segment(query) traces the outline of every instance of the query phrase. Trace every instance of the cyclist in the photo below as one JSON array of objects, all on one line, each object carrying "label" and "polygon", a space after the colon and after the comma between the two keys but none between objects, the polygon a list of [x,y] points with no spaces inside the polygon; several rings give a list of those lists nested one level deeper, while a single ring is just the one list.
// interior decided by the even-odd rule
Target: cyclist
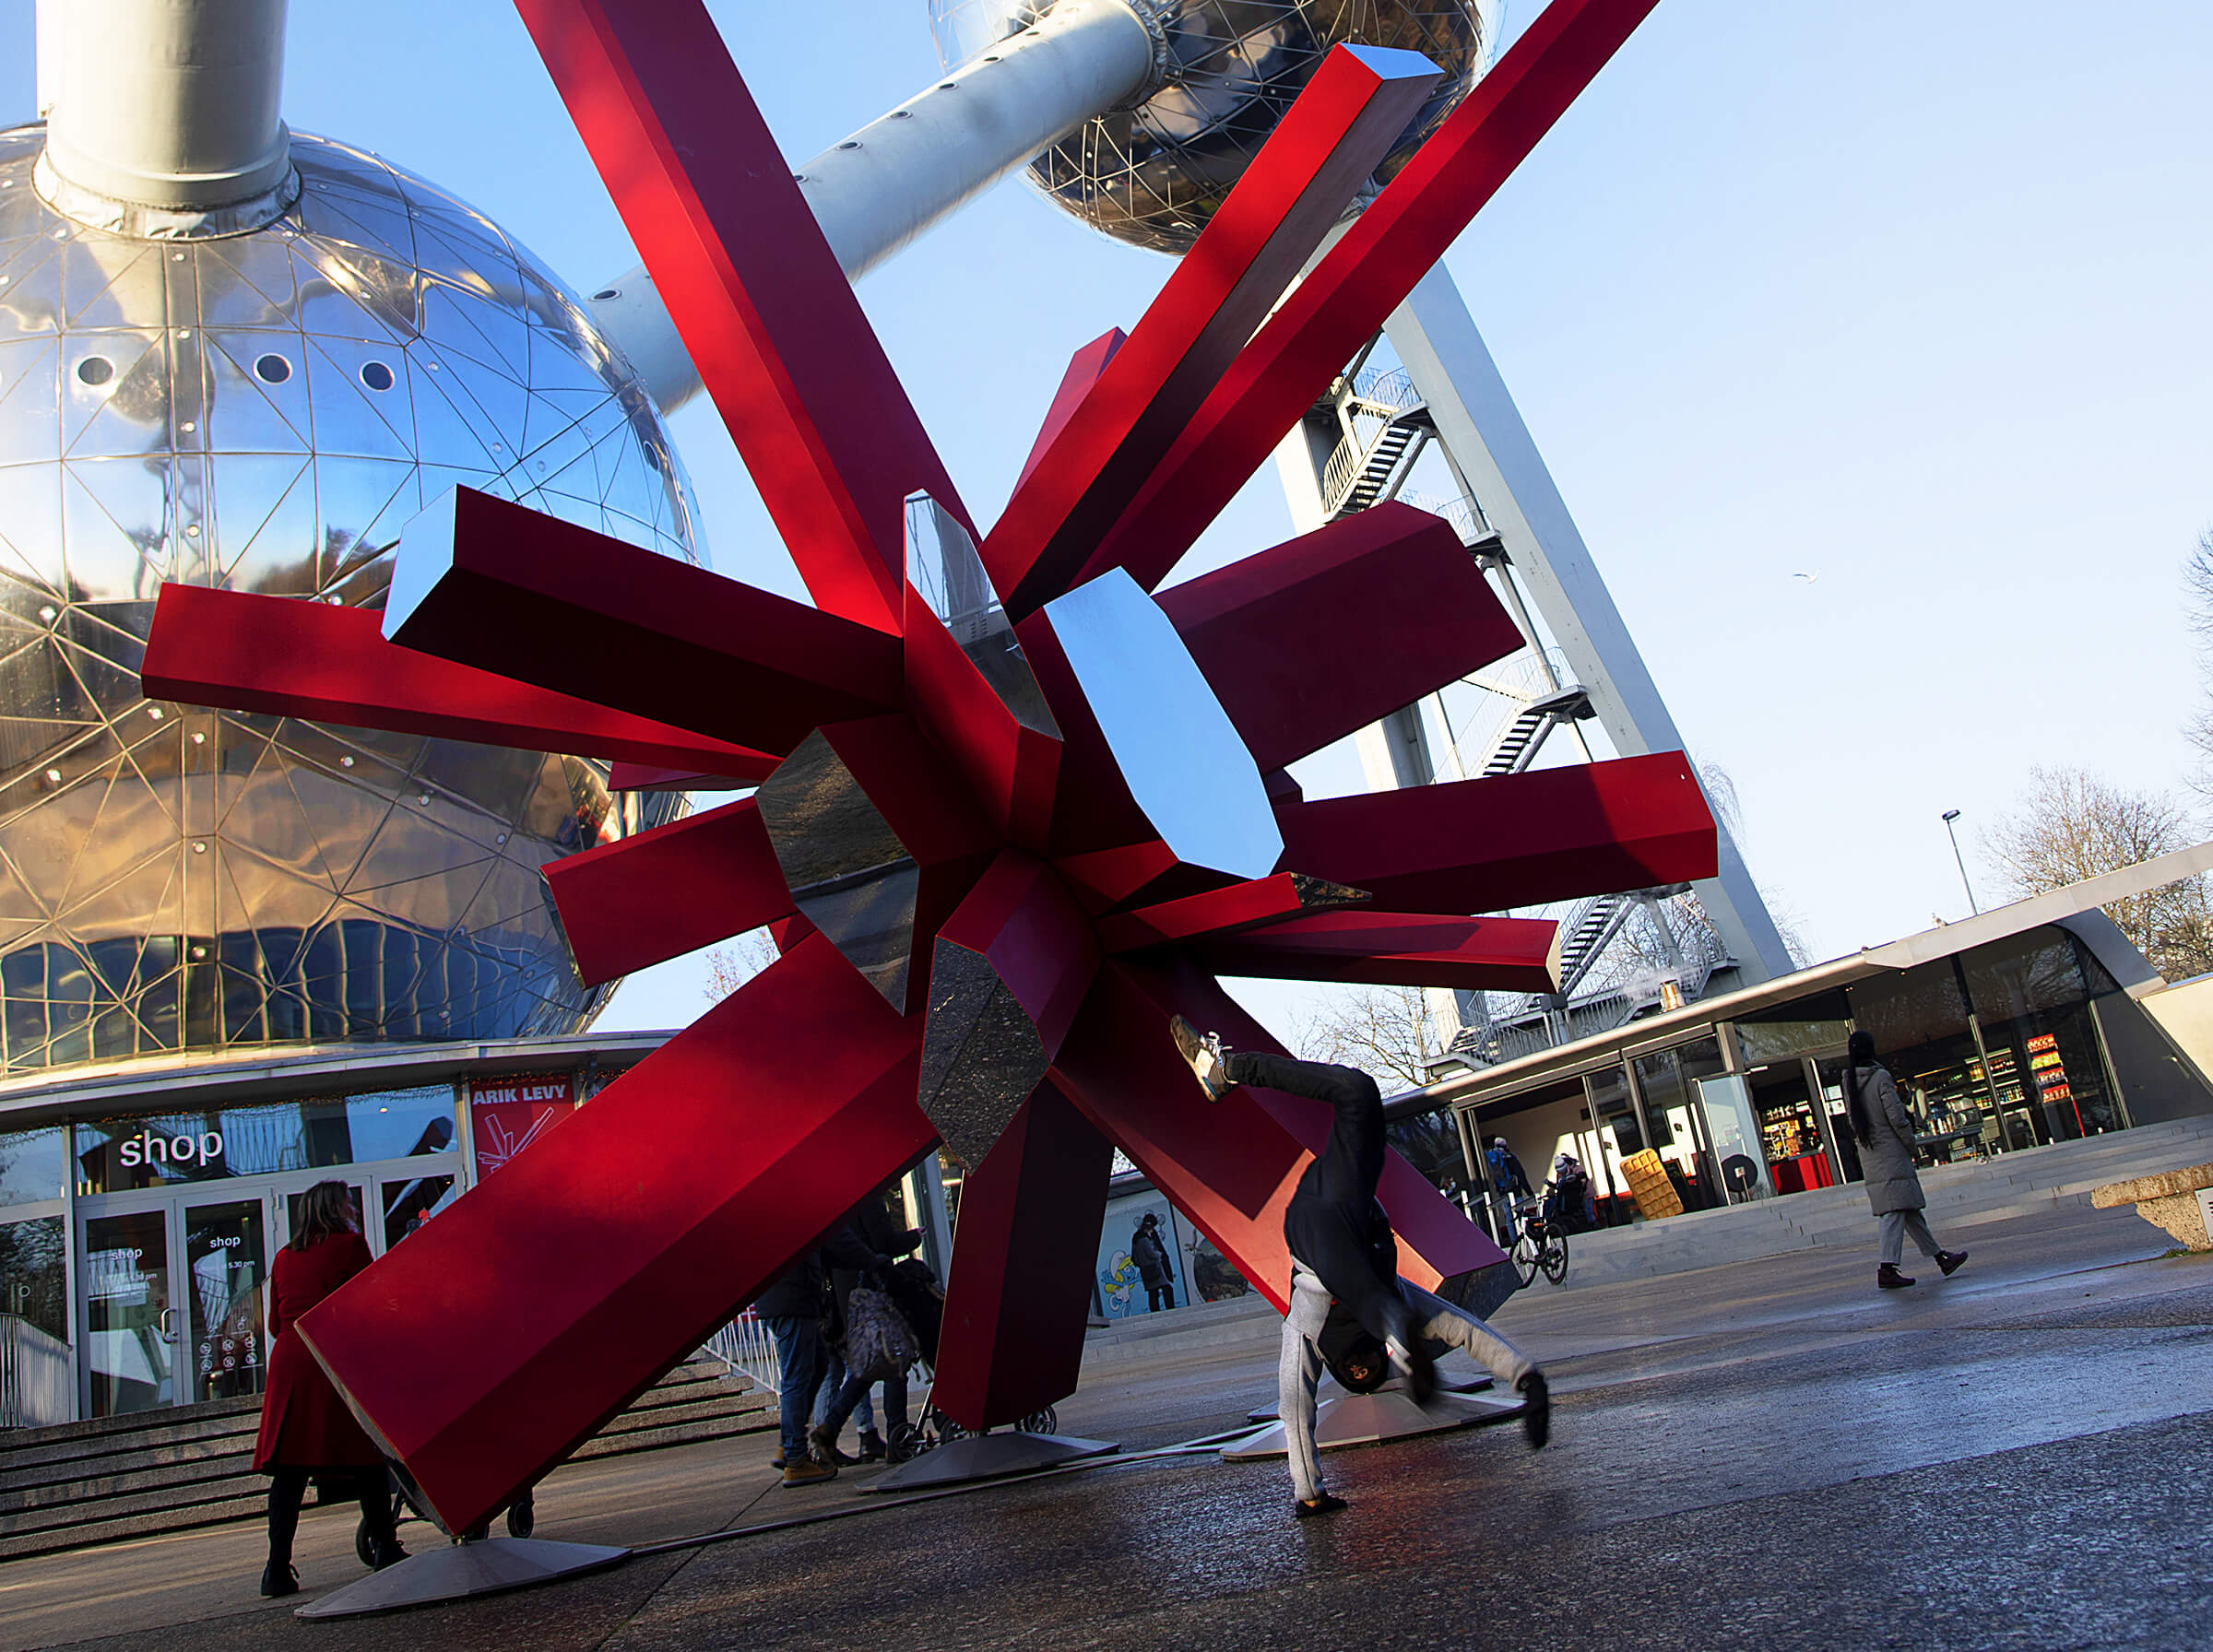
[{"label": "cyclist", "polygon": [[1397,1276],[1395,1239],[1375,1194],[1387,1152],[1380,1094],[1372,1078],[1355,1068],[1259,1052],[1227,1052],[1216,1035],[1201,1036],[1180,1015],[1171,1017],[1169,1031],[1211,1103],[1241,1082],[1329,1102],[1335,1115],[1329,1141],[1302,1177],[1284,1212],[1284,1235],[1292,1258],[1291,1297],[1279,1364],[1279,1401],[1296,1496],[1295,1514],[1302,1518],[1346,1506],[1323,1485],[1313,1440],[1316,1386],[1325,1366],[1349,1392],[1373,1392],[1398,1370],[1417,1403],[1426,1402],[1434,1386],[1433,1361],[1443,1347],[1459,1346],[1524,1397],[1523,1430],[1532,1449],[1543,1447],[1549,1434],[1549,1393],[1543,1372],[1486,1324]]}]

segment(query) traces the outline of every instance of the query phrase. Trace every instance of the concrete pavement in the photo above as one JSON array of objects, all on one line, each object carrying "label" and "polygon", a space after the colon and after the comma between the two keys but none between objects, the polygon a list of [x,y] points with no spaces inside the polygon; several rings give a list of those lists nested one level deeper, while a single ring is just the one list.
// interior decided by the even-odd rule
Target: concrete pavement
[{"label": "concrete pavement", "polygon": [[[307,1625],[254,1595],[261,1534],[243,1527],[0,1566],[0,1646],[372,1647],[528,1645],[537,1652],[708,1647],[2082,1647],[2213,1646],[2213,1531],[2200,1493],[2213,1462],[2213,1257],[2160,1258],[2166,1238],[2127,1212],[2070,1210],[1975,1230],[1970,1267],[1953,1280],[1878,1295],[1869,1255],[1821,1250],[1630,1284],[1521,1293],[1497,1322],[1549,1366],[1558,1400],[1554,1447],[1533,1456],[1507,1428],[1332,1454],[1327,1469],[1352,1508],[1322,1521],[1293,1522],[1281,1464],[1228,1465],[1209,1455],[1091,1469],[647,1559],[562,1586],[395,1618]],[[709,1446],[564,1469],[541,1493],[539,1536],[633,1543],[870,1504],[848,1495],[857,1475],[806,1493],[775,1490],[764,1464]],[[1274,1326],[1256,1319],[1243,1336],[1181,1349],[1175,1335],[1093,1365],[1060,1423],[1140,1449],[1224,1430],[1272,1394]],[[330,1510],[302,1524],[302,1578],[315,1592],[354,1577],[349,1516]]]}]

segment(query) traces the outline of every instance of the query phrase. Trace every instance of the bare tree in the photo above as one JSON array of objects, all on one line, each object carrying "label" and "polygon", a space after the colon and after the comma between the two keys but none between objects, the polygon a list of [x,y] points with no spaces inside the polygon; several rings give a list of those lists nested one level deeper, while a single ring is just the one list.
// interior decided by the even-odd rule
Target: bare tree
[{"label": "bare tree", "polygon": [[[2017,899],[2050,891],[2184,847],[2193,841],[2184,809],[2167,795],[2115,787],[2084,769],[2036,769],[2002,825],[1983,830],[1978,837],[1982,853],[1996,867],[2006,894]],[[2213,969],[2213,916],[2205,879],[2200,876],[2111,904],[2103,910],[2169,979],[2182,979]]]},{"label": "bare tree", "polygon": [[718,1001],[731,995],[777,959],[779,952],[767,928],[763,927],[741,934],[727,944],[711,950],[707,956],[709,977],[704,992],[710,1000]]},{"label": "bare tree", "polygon": [[1330,991],[1302,1027],[1298,1044],[1306,1058],[1359,1068],[1382,1083],[1415,1087],[1427,1082],[1426,1058],[1440,1051],[1446,1040],[1422,988],[1411,986],[1347,986]]},{"label": "bare tree", "polygon": [[2198,706],[2184,733],[2205,760],[2193,778],[2193,785],[2205,798],[2213,799],[2213,526],[2201,534],[2183,568],[2188,622],[2197,647],[2205,690]]}]

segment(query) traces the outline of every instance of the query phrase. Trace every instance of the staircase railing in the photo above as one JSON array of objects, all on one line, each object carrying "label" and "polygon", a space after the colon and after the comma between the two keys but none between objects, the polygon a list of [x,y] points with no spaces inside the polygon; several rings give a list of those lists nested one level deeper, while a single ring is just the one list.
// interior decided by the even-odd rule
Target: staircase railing
[{"label": "staircase railing", "polygon": [[68,1345],[17,1315],[0,1314],[0,1428],[41,1427],[75,1420],[75,1373]]},{"label": "staircase railing", "polygon": [[710,1339],[702,1351],[725,1364],[734,1373],[745,1375],[766,1391],[775,1392],[781,1386],[780,1358],[765,1323],[749,1308]]}]

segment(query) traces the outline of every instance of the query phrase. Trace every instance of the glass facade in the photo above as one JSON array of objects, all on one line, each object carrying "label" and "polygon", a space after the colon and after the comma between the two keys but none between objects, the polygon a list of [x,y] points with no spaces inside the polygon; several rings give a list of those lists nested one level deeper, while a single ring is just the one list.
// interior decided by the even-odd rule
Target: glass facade
[{"label": "glass facade", "polygon": [[673,559],[698,560],[690,488],[651,401],[574,293],[482,216],[434,185],[348,146],[293,132],[289,153],[305,185],[279,231],[156,243],[67,221],[31,187],[41,128],[0,131],[0,265],[9,271],[0,317],[0,513],[10,556],[0,587],[0,1068],[12,1075],[97,1060],[305,1041],[476,1040],[579,1030],[612,990],[580,985],[539,879],[546,861],[678,813],[674,793],[621,804],[598,761],[145,700],[138,677],[157,590],[169,580],[363,608],[382,607],[399,528],[456,483],[476,487]]}]

